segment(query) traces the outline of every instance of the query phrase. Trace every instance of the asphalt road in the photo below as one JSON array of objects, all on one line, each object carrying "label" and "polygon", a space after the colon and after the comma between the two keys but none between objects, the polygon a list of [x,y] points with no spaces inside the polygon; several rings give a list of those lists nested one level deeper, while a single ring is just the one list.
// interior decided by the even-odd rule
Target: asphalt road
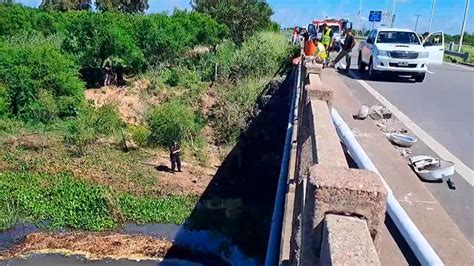
[{"label": "asphalt road", "polygon": [[[367,88],[371,88],[387,100],[426,133],[444,149],[448,151],[465,165],[463,175],[457,172],[453,178],[456,185],[456,190],[450,190],[446,184],[424,182],[425,186],[429,189],[471,243],[474,245],[474,188],[472,184],[474,163],[474,68],[448,64],[439,65],[430,67],[424,82],[417,83],[407,77],[395,77],[385,76],[376,81],[369,81],[366,73],[357,72],[357,52],[354,51],[350,73],[346,75],[341,74],[343,81],[360,101],[368,105],[375,104],[379,102]],[[442,157],[439,149],[433,148],[432,142],[422,140],[413,147],[413,155],[427,155]],[[470,184],[467,180],[472,180]]]}]

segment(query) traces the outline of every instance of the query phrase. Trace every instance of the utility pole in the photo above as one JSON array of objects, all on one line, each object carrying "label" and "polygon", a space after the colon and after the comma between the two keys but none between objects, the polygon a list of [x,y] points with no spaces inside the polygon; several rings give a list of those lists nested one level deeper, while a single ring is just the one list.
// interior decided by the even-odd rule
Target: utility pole
[{"label": "utility pole", "polygon": [[393,3],[391,15],[392,15],[391,20],[391,27],[395,26],[394,25],[395,18],[395,14],[396,0],[393,0]]},{"label": "utility pole", "polygon": [[415,30],[414,30],[416,34],[417,30],[417,28],[419,17],[421,16],[419,13],[417,16],[416,14],[416,19]]},{"label": "utility pole", "polygon": [[466,0],[466,4],[464,16],[461,32],[459,44],[458,52],[461,52],[462,45],[464,32],[465,30],[466,22],[468,14],[469,4],[469,0]]},{"label": "utility pole", "polygon": [[436,0],[433,0],[432,2],[432,6],[430,18],[429,22],[428,33],[431,33],[432,20],[434,15],[435,8],[436,2]]}]

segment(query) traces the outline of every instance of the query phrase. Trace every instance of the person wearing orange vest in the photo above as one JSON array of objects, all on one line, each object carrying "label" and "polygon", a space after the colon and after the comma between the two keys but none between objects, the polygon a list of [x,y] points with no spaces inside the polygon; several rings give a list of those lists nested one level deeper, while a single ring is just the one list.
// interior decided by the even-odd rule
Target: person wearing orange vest
[{"label": "person wearing orange vest", "polygon": [[321,39],[315,36],[313,36],[310,40],[306,42],[304,53],[305,53],[305,57],[312,59],[314,62],[319,63],[323,63],[327,58],[327,53],[325,48],[321,41]]}]

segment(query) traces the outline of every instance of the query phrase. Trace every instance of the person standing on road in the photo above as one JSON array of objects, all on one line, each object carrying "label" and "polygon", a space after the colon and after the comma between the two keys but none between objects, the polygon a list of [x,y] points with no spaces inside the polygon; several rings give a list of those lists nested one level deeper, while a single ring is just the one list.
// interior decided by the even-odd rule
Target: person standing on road
[{"label": "person standing on road", "polygon": [[332,47],[333,43],[333,32],[331,28],[325,23],[321,26],[323,27],[322,36],[322,41],[321,41],[324,46],[327,53],[327,58],[329,58],[329,53]]},{"label": "person standing on road", "polygon": [[344,42],[342,46],[342,49],[333,62],[330,66],[331,67],[335,67],[336,64],[345,56],[346,61],[346,65],[345,72],[349,72],[350,67],[351,63],[351,52],[356,43],[353,35],[351,29],[346,29],[346,36]]},{"label": "person standing on road", "polygon": [[175,173],[176,167],[177,165],[178,172],[181,172],[181,167],[180,152],[180,148],[177,142],[178,141],[173,141],[173,142],[169,149],[170,149],[170,153],[171,169],[171,173]]}]

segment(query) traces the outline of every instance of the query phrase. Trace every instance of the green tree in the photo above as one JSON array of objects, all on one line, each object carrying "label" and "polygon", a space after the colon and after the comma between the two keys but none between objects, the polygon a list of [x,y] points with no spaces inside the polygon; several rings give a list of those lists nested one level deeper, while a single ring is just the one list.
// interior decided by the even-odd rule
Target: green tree
[{"label": "green tree", "polygon": [[148,1],[149,0],[96,0],[95,3],[97,9],[103,12],[108,11],[116,12],[131,13],[143,13],[149,8]]},{"label": "green tree", "polygon": [[48,10],[57,10],[61,11],[78,10],[88,10],[91,8],[92,0],[42,0],[41,5],[40,3],[40,8]]},{"label": "green tree", "polygon": [[220,22],[228,26],[232,35],[233,40],[238,44],[242,43],[245,39],[251,35],[256,31],[267,27],[271,22],[272,10],[268,3],[264,0],[192,0],[191,4],[194,10],[206,13]]}]

